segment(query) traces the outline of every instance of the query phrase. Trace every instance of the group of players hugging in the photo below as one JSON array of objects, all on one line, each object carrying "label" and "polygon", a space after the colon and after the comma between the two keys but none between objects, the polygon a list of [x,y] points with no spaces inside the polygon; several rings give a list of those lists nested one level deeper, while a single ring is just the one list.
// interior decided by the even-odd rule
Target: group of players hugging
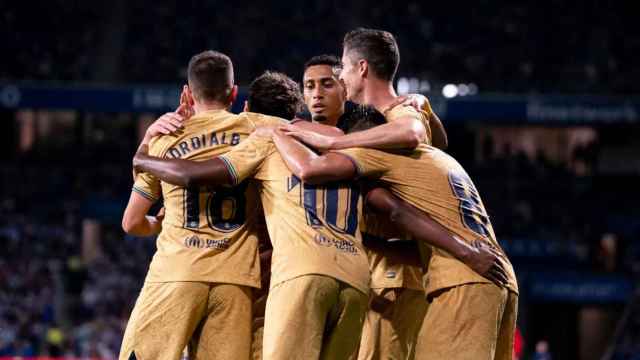
[{"label": "group of players hugging", "polygon": [[[205,51],[191,58],[178,109],[162,116],[148,128],[133,160],[134,185],[122,222],[125,232],[142,236],[158,235],[156,252],[126,328],[119,360],[179,359],[186,354],[191,359],[511,359],[519,290],[512,266],[498,243],[480,195],[463,167],[443,150],[448,144],[443,126],[423,95],[397,96],[392,84],[401,58],[394,36],[387,31],[359,28],[344,35],[342,59],[328,55],[315,56],[305,64],[302,87],[282,73],[266,72],[251,83],[244,111],[236,115],[228,110],[238,95],[231,58],[217,51]],[[156,216],[147,215],[154,203],[162,198],[165,206]]]}]

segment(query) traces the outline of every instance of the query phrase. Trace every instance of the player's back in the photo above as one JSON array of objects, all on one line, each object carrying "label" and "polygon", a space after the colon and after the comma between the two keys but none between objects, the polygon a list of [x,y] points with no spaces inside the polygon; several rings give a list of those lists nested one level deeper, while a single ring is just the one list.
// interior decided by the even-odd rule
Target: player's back
[{"label": "player's back", "polygon": [[[185,188],[163,182],[146,173],[138,176],[133,190],[153,200],[164,197],[165,215],[162,231],[157,239],[157,251],[150,266],[147,281],[199,281],[231,283],[259,287],[259,262],[257,250],[258,244],[254,224],[259,215],[257,189],[246,182],[234,188],[195,186]],[[224,110],[213,110],[197,114],[185,122],[183,132],[152,139],[149,152],[154,156],[202,161],[227,152],[247,137],[256,127],[255,119],[245,114],[236,115]]]},{"label": "player's back", "polygon": [[[477,189],[465,170],[455,159],[437,148],[421,144],[415,151],[393,153],[367,149],[349,149],[342,151],[353,158],[358,167],[358,171],[364,175],[381,175],[380,179],[390,184],[393,193],[414,206],[425,212],[455,235],[469,242],[479,239],[498,249],[503,254],[502,258],[507,265],[510,289],[517,292],[517,282],[510,263],[499,246],[490,221]],[[443,250],[434,247],[429,266],[429,275],[427,293],[443,288],[473,282],[489,282]]]},{"label": "player's back", "polygon": [[329,276],[349,284],[366,294],[369,288],[369,275],[367,259],[362,244],[358,221],[362,208],[362,199],[358,184],[352,182],[336,183],[316,186],[303,182],[290,172],[271,140],[258,137],[254,137],[221,158],[227,163],[231,173],[241,180],[250,176],[261,182],[260,194],[271,241],[273,246],[271,287],[301,275],[318,274]]}]

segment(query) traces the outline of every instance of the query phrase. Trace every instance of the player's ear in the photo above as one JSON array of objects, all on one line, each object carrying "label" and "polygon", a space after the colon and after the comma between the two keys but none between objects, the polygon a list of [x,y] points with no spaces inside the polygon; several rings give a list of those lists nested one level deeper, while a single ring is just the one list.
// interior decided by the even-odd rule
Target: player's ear
[{"label": "player's ear", "polygon": [[342,93],[343,99],[345,99],[347,98],[347,94],[346,85],[343,79],[339,79],[339,81],[338,82],[342,89]]},{"label": "player's ear", "polygon": [[234,85],[231,90],[228,100],[228,102],[230,105],[234,103],[237,97],[238,92],[238,88],[237,85]]},{"label": "player's ear", "polygon": [[245,100],[244,102],[244,106],[243,110],[244,112],[248,112],[250,111],[248,101]]},{"label": "player's ear", "polygon": [[368,64],[367,60],[362,59],[358,61],[359,71],[359,73],[361,77],[366,77],[368,73]]}]

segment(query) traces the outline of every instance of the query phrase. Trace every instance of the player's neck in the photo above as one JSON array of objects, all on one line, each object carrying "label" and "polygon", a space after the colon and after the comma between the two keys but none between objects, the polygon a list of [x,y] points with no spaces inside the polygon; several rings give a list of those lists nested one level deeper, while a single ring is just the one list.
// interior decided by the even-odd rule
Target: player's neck
[{"label": "player's neck", "polygon": [[364,103],[372,106],[377,110],[382,113],[396,100],[397,94],[393,87],[392,82],[375,79],[369,79],[364,89]]},{"label": "player's neck", "polygon": [[196,102],[193,107],[195,114],[197,114],[208,111],[217,110],[224,110],[228,109],[228,106],[218,102],[202,103]]},{"label": "player's neck", "polygon": [[325,125],[336,127],[341,116],[343,115],[344,111],[339,113],[331,117],[327,118],[328,119],[324,122],[322,123]]}]

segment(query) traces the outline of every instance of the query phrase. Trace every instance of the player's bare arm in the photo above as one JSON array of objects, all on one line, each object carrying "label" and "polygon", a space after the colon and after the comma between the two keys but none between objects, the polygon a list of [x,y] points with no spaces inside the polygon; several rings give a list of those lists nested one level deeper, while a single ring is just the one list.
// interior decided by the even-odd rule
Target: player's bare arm
[{"label": "player's bare arm", "polygon": [[273,141],[290,171],[303,181],[312,184],[316,184],[333,181],[352,179],[357,176],[356,168],[349,158],[344,155],[336,153],[328,153],[323,155],[319,155],[292,137],[279,130],[273,131]]},{"label": "player's bare arm", "polygon": [[381,149],[413,149],[425,140],[426,134],[426,130],[423,124],[415,118],[409,117],[396,119],[392,122],[380,125],[364,131],[356,132],[342,136],[337,136],[333,137],[314,133],[310,131],[301,131],[291,127],[285,127],[288,134],[295,137],[301,141],[318,150],[324,152],[331,150],[344,149],[354,147],[361,147]]},{"label": "player's bare arm", "polygon": [[436,114],[432,112],[429,117],[429,125],[431,129],[432,142],[433,146],[438,148],[445,151],[448,147],[448,140],[446,132],[444,126],[439,118]]},{"label": "player's bare arm", "polygon": [[132,191],[129,201],[122,218],[122,229],[128,234],[142,237],[155,235],[159,234],[162,228],[163,210],[156,216],[152,216],[146,215],[154,202],[134,191]]},{"label": "player's bare arm", "polygon": [[386,216],[401,230],[409,234],[417,241],[421,241],[444,250],[460,260],[479,274],[500,286],[504,286],[507,282],[506,270],[495,250],[487,246],[474,246],[465,241],[451,235],[446,229],[436,222],[427,214],[398,198],[386,189],[378,187],[368,192],[365,201],[366,206]]},{"label": "player's bare arm", "polygon": [[309,131],[319,134],[332,137],[339,136],[343,136],[344,132],[340,129],[336,127],[312,122],[300,119],[294,119],[291,123],[291,127],[298,130]]},{"label": "player's bare arm", "polygon": [[155,176],[162,181],[172,184],[184,187],[188,187],[194,185],[232,185],[232,178],[224,162],[218,158],[204,161],[193,161],[181,159],[165,159],[148,155],[148,146],[142,144],[133,159],[133,166],[136,171],[149,173]]},{"label": "player's bare arm", "polygon": [[[411,117],[407,117],[363,131],[346,135],[338,138],[331,134],[308,132],[300,132],[290,128],[286,130],[300,140],[320,151],[334,150],[355,147],[364,147],[380,149],[397,149],[414,148],[425,140],[426,130],[421,122]],[[412,94],[405,97],[400,97],[390,107],[401,104],[412,107],[419,111],[423,111],[429,114],[429,123],[432,133],[432,145],[443,150],[448,146],[447,136],[443,125],[438,116],[432,111],[429,101],[424,95]]]}]

